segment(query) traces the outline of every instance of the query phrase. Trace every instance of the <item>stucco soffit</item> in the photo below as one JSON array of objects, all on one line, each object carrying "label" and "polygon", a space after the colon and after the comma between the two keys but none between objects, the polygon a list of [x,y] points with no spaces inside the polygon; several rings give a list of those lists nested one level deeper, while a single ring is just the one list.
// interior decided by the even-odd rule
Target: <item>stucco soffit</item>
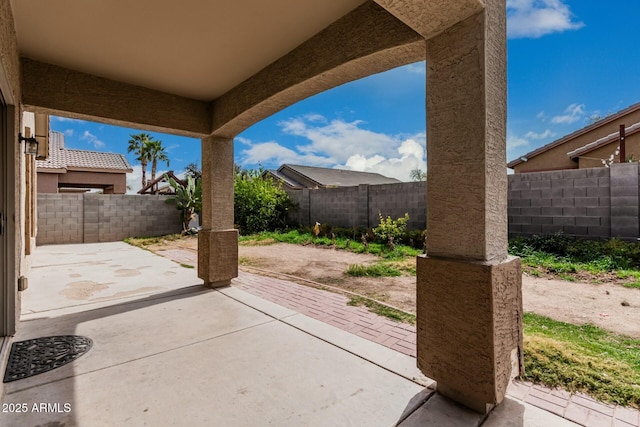
[{"label": "stucco soffit", "polygon": [[211,107],[209,103],[119,82],[22,57],[21,62],[23,103],[26,110],[75,118],[87,119],[105,123],[195,137],[202,137],[210,134],[211,114]]},{"label": "stucco soffit", "polygon": [[460,22],[476,14],[483,10],[485,6],[483,0],[374,0],[380,5],[426,39],[431,38]]},{"label": "stucco soffit", "polygon": [[422,37],[374,2],[369,1],[338,20],[290,52],[215,100],[213,104],[213,135],[228,137],[235,135],[254,123],[300,100],[356,79],[403,65],[425,59],[425,45]]}]

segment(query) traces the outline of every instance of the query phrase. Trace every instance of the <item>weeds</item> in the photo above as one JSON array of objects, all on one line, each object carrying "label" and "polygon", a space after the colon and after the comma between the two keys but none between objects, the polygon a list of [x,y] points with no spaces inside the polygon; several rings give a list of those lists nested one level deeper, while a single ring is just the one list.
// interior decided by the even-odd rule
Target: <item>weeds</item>
[{"label": "weeds", "polygon": [[524,350],[525,372],[522,378],[533,382],[542,383],[552,387],[562,387],[572,392],[579,391],[588,393],[601,400],[619,404],[640,407],[640,341],[608,332],[591,325],[578,326],[552,320],[548,318],[530,313],[524,313]]},{"label": "weeds", "polygon": [[370,266],[366,266],[359,264],[351,264],[345,272],[345,274],[356,277],[394,277],[401,276],[401,272],[397,269],[390,265],[381,263],[378,263]]},{"label": "weeds", "polygon": [[404,312],[404,311],[387,306],[363,297],[356,296],[351,298],[347,304],[351,306],[365,306],[372,312],[381,316],[383,316],[402,323],[415,324],[416,316],[412,314]]}]

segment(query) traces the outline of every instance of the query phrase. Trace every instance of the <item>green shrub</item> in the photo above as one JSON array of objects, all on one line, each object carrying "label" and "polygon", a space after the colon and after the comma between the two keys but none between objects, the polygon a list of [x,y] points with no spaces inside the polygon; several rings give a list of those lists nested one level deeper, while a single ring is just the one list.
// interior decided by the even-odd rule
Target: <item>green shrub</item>
[{"label": "green shrub", "polygon": [[249,234],[264,231],[273,231],[286,228],[288,212],[294,207],[288,195],[277,183],[271,179],[263,177],[260,170],[237,172],[234,181],[234,214],[236,225],[239,229],[241,234]]},{"label": "green shrub", "polygon": [[385,219],[379,211],[379,225],[372,230],[375,236],[383,243],[390,243],[388,244],[398,243],[403,235],[404,235],[409,217],[408,213],[405,213],[404,217],[394,220],[388,215]]}]

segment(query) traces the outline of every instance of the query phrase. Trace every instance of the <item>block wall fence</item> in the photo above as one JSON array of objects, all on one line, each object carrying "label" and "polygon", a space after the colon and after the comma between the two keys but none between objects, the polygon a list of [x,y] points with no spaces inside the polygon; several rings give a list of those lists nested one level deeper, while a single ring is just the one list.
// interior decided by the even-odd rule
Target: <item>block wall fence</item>
[{"label": "block wall fence", "polygon": [[[614,164],[609,168],[598,168],[517,174],[508,176],[508,213],[510,237],[561,232],[568,235],[594,239],[617,237],[627,240],[637,240],[640,235],[640,179],[638,163]],[[375,227],[378,223],[378,212],[397,218],[407,212],[410,216],[409,228],[422,229],[426,227],[426,182],[413,182],[408,183],[317,189],[287,190],[293,200],[300,208],[291,214],[291,220],[295,223],[309,226],[318,222],[344,227]]]},{"label": "block wall fence", "polygon": [[[615,237],[636,241],[640,236],[640,171],[637,163],[614,164],[609,168],[599,168],[516,174],[508,176],[508,216],[510,237],[560,232],[579,237],[595,239]],[[36,241],[38,245],[116,241],[129,237],[149,237],[181,232],[179,213],[175,206],[164,203],[168,196],[84,194],[38,194],[38,232]],[[286,190],[299,208],[290,214],[292,223],[310,226],[317,222],[344,227],[375,227],[378,223],[378,212],[395,219],[409,213],[409,229],[424,229],[426,225],[426,182],[421,182],[317,189]]]},{"label": "block wall fence", "polygon": [[81,194],[38,194],[37,203],[38,220],[37,245],[119,241],[127,237],[149,237],[177,233],[182,230],[179,213],[175,206],[164,202],[169,196],[149,195],[113,195],[85,193]]}]

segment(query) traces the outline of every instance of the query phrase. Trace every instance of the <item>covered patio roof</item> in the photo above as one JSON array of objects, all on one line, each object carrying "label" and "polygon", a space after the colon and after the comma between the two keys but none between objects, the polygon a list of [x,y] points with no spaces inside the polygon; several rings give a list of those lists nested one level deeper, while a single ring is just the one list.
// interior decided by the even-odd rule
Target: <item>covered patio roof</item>
[{"label": "covered patio roof", "polygon": [[[94,2],[21,0],[11,1],[20,63],[12,65],[21,68],[24,105],[31,109],[69,117],[88,118],[105,122],[199,137],[213,133],[226,136],[237,134],[250,124],[244,116],[253,108],[264,118],[290,103],[334,86],[377,72],[424,59],[424,36],[431,36],[483,9],[481,0],[462,0],[452,5],[444,1],[428,2],[418,15],[411,14],[413,6],[390,1],[344,0],[320,3],[309,0],[218,2],[151,0],[131,2]],[[291,92],[276,102],[272,98],[284,90]],[[296,87],[312,77],[316,82]],[[50,87],[54,94],[42,91],[41,87]],[[397,16],[412,22],[407,26]],[[343,46],[337,52],[332,46]]]},{"label": "covered patio roof", "polygon": [[[347,82],[408,63],[426,59],[428,159],[427,218],[427,256],[417,258],[417,366],[438,383],[438,392],[484,415],[503,401],[509,381],[522,367],[522,317],[520,260],[507,254],[506,99],[506,9],[504,0],[337,0],[329,2],[306,0],[247,0],[240,2],[187,0],[177,3],[167,0],[112,1],[38,0],[0,0],[0,94],[7,108],[0,108],[0,123],[9,123],[3,136],[15,154],[24,110],[201,138],[202,153],[202,228],[198,235],[198,275],[209,288],[226,287],[238,274],[238,232],[234,227],[233,191],[234,137],[252,124],[302,99]],[[20,302],[17,276],[28,269],[23,253],[17,253],[18,262],[2,278],[7,308],[5,331],[12,333]],[[0,200],[18,220],[0,247],[22,252],[21,197]],[[19,188],[25,158],[11,154],[12,164],[2,196],[14,185]]]}]

